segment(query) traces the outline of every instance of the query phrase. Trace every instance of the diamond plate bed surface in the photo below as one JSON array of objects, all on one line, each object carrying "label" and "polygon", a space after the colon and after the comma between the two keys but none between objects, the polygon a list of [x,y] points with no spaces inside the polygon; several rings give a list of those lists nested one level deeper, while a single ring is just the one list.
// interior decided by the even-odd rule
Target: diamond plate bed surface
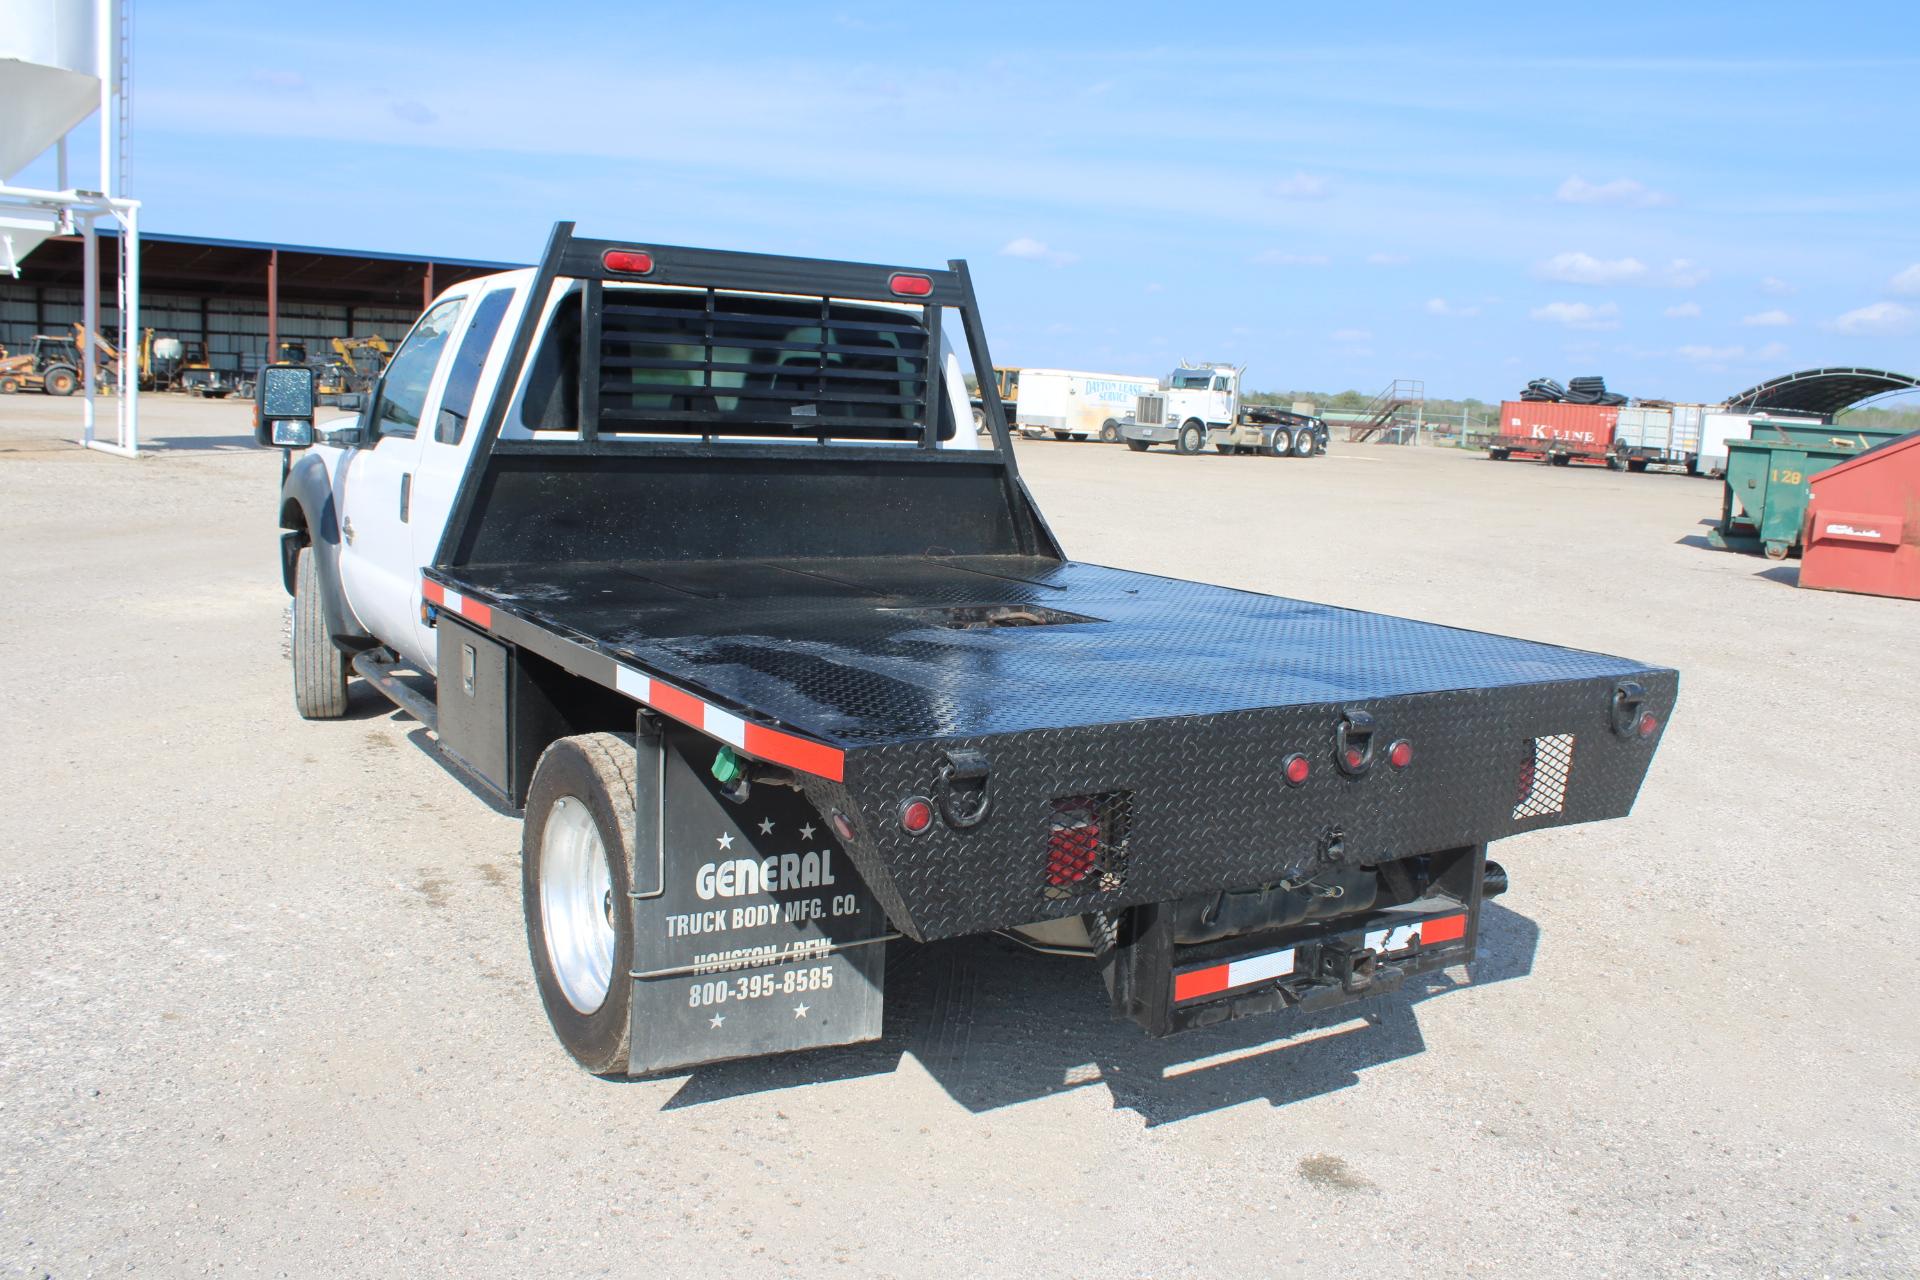
[{"label": "diamond plate bed surface", "polygon": [[[726,703],[849,748],[1301,706],[1321,706],[1410,695],[1630,676],[1655,670],[1627,659],[1076,562],[1021,557],[907,558],[465,566],[449,574],[466,592]],[[1091,620],[959,630],[930,620],[944,610],[972,606],[1034,608]]]}]

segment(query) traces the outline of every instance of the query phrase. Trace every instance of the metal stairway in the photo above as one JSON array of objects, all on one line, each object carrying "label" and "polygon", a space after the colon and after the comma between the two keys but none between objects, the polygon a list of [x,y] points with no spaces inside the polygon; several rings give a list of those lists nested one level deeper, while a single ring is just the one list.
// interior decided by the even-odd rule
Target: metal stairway
[{"label": "metal stairway", "polygon": [[1348,430],[1348,441],[1355,442],[1403,443],[1404,428],[1420,422],[1424,415],[1424,380],[1396,379],[1375,396],[1362,411],[1363,420],[1352,423]]}]

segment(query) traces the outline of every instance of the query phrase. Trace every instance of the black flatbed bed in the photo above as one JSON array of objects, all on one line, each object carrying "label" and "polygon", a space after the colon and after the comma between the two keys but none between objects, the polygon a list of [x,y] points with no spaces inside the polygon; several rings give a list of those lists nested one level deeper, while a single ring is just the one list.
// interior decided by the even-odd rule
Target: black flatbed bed
[{"label": "black flatbed bed", "polygon": [[[1630,660],[1433,624],[1048,557],[1008,556],[894,557],[471,565],[430,571],[441,584],[543,631],[645,671],[738,712],[848,749],[934,739],[968,738],[1279,708],[1365,703],[1404,696],[1643,676],[1655,670]],[[1050,611],[1084,620],[956,628],[951,609],[974,621],[977,610]]]}]

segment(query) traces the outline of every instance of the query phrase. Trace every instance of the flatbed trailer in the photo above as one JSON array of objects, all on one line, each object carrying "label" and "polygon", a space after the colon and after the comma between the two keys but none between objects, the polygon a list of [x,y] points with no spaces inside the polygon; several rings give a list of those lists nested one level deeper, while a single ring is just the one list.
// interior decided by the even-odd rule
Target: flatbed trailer
[{"label": "flatbed trailer", "polygon": [[[559,1038],[590,1070],[643,1075],[727,1058],[870,1039],[880,1034],[888,946],[991,932],[1097,963],[1119,1014],[1157,1035],[1285,1008],[1316,1008],[1390,991],[1411,975],[1472,959],[1484,900],[1506,885],[1486,846],[1509,835],[1628,813],[1678,694],[1674,671],[1591,653],[1069,560],[1020,482],[999,400],[987,389],[990,444],[974,448],[963,391],[942,408],[939,333],[938,307],[957,311],[985,390],[995,384],[964,263],[930,272],[577,240],[563,223],[528,288],[533,299],[572,289],[503,330],[499,385],[463,468],[436,554],[419,570],[416,603],[432,627],[434,700],[425,705],[393,647],[361,642],[354,668],[431,724],[444,751],[502,803],[527,810],[524,890],[536,979]],[[618,289],[611,263],[636,259],[711,315],[750,314],[772,294],[863,303],[809,330],[814,353],[845,344],[834,325],[900,328],[914,387],[897,416],[834,415],[831,391],[769,386],[698,409],[628,410],[634,342],[618,325],[658,322],[664,304]],[[585,354],[571,432],[503,432],[514,388],[538,387],[560,342]],[[806,396],[808,442],[769,439],[794,395]],[[884,322],[905,278],[925,309],[909,326]],[[589,866],[591,929],[559,870]]]}]

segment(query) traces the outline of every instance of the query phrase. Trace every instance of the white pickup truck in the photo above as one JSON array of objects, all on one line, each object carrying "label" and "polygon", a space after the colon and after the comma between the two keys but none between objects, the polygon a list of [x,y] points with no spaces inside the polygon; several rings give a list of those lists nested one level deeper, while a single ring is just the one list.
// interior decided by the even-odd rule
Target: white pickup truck
[{"label": "white pickup truck", "polygon": [[[560,223],[538,268],[462,282],[431,303],[356,417],[316,423],[314,370],[285,364],[260,371],[255,439],[289,451],[279,496],[296,707],[310,719],[344,715],[353,673],[427,725],[447,760],[503,805],[523,811],[523,906],[534,979],[556,1036],[596,1074],[641,1074],[879,1036],[888,945],[991,932],[1099,965],[1116,1012],[1157,1036],[1236,1018],[1357,1000],[1473,958],[1483,901],[1506,887],[1489,840],[1628,812],[1678,691],[1674,672],[1616,658],[1129,572],[1066,559],[1019,476],[966,264],[914,269],[583,239]],[[991,434],[974,433],[954,331],[972,354]]]},{"label": "white pickup truck", "polygon": [[1222,454],[1258,454],[1273,457],[1311,457],[1325,452],[1329,433],[1321,418],[1268,406],[1247,404],[1241,400],[1241,380],[1245,368],[1223,363],[1184,364],[1170,373],[1159,389],[1141,394],[1118,430],[1132,451],[1143,451],[1155,444],[1168,443],[1180,454],[1198,454],[1209,442]]}]

